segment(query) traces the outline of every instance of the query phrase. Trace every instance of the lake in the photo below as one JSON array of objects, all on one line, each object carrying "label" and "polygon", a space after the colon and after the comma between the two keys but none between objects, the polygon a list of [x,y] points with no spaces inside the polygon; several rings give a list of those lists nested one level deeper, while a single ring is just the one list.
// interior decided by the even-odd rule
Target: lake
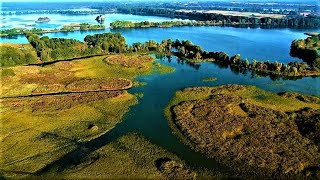
[{"label": "lake", "polygon": [[[0,16],[1,27],[0,30],[6,29],[17,28],[27,28],[29,29],[34,28],[51,29],[55,29],[55,28],[59,29],[63,27],[63,25],[67,25],[71,23],[80,23],[99,24],[95,19],[99,14],[83,15],[49,14],[24,14],[22,15],[12,15]],[[142,16],[126,14],[105,14],[105,20],[103,24],[109,27],[110,23],[117,20],[140,21],[153,21],[158,22],[172,20],[179,20],[177,19],[172,19],[163,17],[147,16]],[[34,23],[40,17],[49,17],[51,21],[44,23]],[[26,27],[25,24],[36,24],[35,26],[31,26]]]},{"label": "lake", "polygon": [[[223,51],[227,53],[231,56],[239,53],[243,58],[263,60],[278,61],[283,63],[287,63],[295,60],[300,61],[296,58],[293,58],[289,55],[291,42],[296,39],[306,38],[304,34],[306,30],[278,29],[245,28],[225,27],[215,26],[207,27],[203,26],[201,27],[184,27],[162,28],[119,29],[115,30],[110,29],[90,31],[62,32],[43,34],[46,36],[58,38],[70,38],[82,41],[86,35],[93,34],[111,32],[120,32],[126,39],[128,44],[131,44],[135,42],[144,42],[148,40],[155,40],[160,43],[163,39],[171,38],[172,39],[189,40],[196,44],[201,46],[204,50],[211,51]],[[163,18],[154,19],[148,16],[122,15],[118,17],[123,20],[137,20],[135,21],[145,20],[160,21],[165,20],[168,18],[161,19]],[[23,35],[9,38],[7,37],[1,37],[0,42],[25,43],[29,43]],[[94,19],[95,15],[88,17],[84,15],[83,21],[95,21]],[[60,20],[68,23],[73,20]],[[308,30],[309,31],[320,31],[320,29]],[[115,13],[112,21],[117,19]]]}]

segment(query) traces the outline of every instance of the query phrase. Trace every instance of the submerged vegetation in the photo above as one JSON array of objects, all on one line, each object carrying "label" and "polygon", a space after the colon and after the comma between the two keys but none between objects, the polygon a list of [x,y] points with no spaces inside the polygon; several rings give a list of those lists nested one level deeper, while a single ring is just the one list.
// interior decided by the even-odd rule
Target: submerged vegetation
[{"label": "submerged vegetation", "polygon": [[170,122],[171,126],[174,130],[187,143],[195,149],[200,151],[209,157],[229,166],[242,176],[269,177],[289,178],[298,177],[319,178],[320,156],[318,140],[320,120],[319,121],[320,111],[319,97],[317,97],[286,93],[282,94],[277,94],[264,91],[251,86],[229,85],[217,87],[188,88],[177,92],[174,98],[165,111],[166,115]]}]

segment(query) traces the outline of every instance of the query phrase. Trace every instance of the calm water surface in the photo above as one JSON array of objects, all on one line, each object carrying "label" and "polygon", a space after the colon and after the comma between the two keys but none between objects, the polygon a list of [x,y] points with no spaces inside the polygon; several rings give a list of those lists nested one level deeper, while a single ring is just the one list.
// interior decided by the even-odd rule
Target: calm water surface
[{"label": "calm water surface", "polygon": [[[220,171],[221,167],[212,160],[208,160],[179,141],[178,137],[172,134],[172,132],[164,115],[163,111],[173,97],[175,92],[184,88],[199,86],[214,86],[231,84],[254,85],[265,90],[276,92],[293,91],[306,94],[311,94],[320,96],[320,79],[310,77],[292,81],[278,80],[276,83],[267,77],[256,78],[252,78],[249,72],[245,75],[235,73],[228,69],[221,68],[212,63],[202,63],[199,69],[196,69],[189,65],[180,62],[173,56],[170,62],[166,58],[163,60],[157,60],[158,62],[175,67],[177,69],[174,73],[163,75],[156,74],[140,77],[136,80],[147,82],[147,86],[137,87],[130,90],[131,93],[141,92],[145,95],[139,102],[139,104],[133,107],[127,115],[124,121],[127,127],[142,134],[152,142],[176,154],[190,165],[197,167],[215,168],[216,170]],[[218,81],[210,82],[203,82],[202,78],[216,77]]]},{"label": "calm water surface", "polygon": [[[14,28],[34,28],[51,29],[55,29],[55,28],[59,29],[68,24],[73,23],[80,23],[99,24],[95,19],[98,14],[86,15],[74,15],[52,14],[24,14],[22,15],[14,15],[0,16],[0,20],[1,26],[0,30]],[[103,24],[107,27],[109,27],[110,23],[117,20],[140,21],[151,21],[158,22],[172,20],[178,20],[176,19],[172,19],[164,17],[148,16],[144,16],[125,14],[104,14],[105,20]],[[34,23],[40,17],[49,17],[51,21],[44,23]],[[26,27],[27,24],[37,24],[31,27]]]}]

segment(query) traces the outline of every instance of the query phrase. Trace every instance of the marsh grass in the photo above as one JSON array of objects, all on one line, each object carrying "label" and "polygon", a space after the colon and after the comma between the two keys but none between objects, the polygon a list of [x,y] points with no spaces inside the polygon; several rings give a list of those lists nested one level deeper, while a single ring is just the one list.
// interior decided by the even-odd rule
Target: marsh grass
[{"label": "marsh grass", "polygon": [[[197,178],[201,179],[216,178],[222,178],[223,176],[218,173],[214,174],[206,170],[195,170],[185,165],[185,163],[179,159],[179,157],[154,144],[153,144],[141,135],[135,132],[131,132],[121,136],[105,146],[90,154],[99,157],[89,164],[90,165],[82,166],[89,163],[84,163],[78,167],[75,168],[71,171],[66,171],[61,174],[61,178],[72,179],[81,179],[86,178],[91,179],[92,177],[100,179],[192,179]],[[171,163],[171,165],[166,165],[163,167],[161,163],[158,163],[165,160]]]},{"label": "marsh grass", "polygon": [[159,63],[154,63],[153,70],[153,72],[161,74],[169,74],[174,72],[175,70],[175,68],[173,67],[162,64],[162,65]]},{"label": "marsh grass", "polygon": [[[32,173],[42,168],[51,162],[56,160],[65,154],[73,150],[77,147],[78,143],[89,141],[106,133],[113,128],[116,124],[120,122],[124,114],[128,111],[130,107],[138,103],[137,97],[124,91],[113,91],[111,92],[89,92],[61,95],[54,95],[24,98],[19,98],[1,99],[1,137],[0,155],[5,158],[0,159],[0,169],[10,174],[15,172]],[[91,80],[93,78],[105,80],[112,78],[125,78],[131,80],[139,75],[152,73],[153,59],[150,57],[136,55],[133,57],[127,56],[123,56],[111,65],[103,61],[104,57],[96,57],[78,60],[70,62],[60,62],[50,65],[42,67],[36,66],[18,66],[11,68],[5,68],[2,72],[10,72],[13,76],[0,77],[3,85],[1,96],[23,96],[32,94],[36,92],[47,93],[63,91],[71,82],[96,82]],[[137,66],[127,68],[122,66],[122,59],[129,63],[128,59],[136,61]],[[94,125],[95,129],[93,132],[89,127]],[[146,61],[141,60],[140,58],[146,58]],[[91,79],[84,81],[81,79]]]},{"label": "marsh grass", "polygon": [[[320,107],[318,102],[319,98],[300,95],[283,94],[283,95],[265,91],[253,86],[227,85],[226,86],[212,87],[187,88],[183,90],[176,92],[175,96],[165,109],[165,114],[173,131],[187,144],[211,158],[215,159],[237,170],[240,174],[258,177],[268,176],[278,172],[281,177],[291,178],[296,177],[316,177],[319,171],[307,168],[311,167],[319,167],[319,154],[317,145],[311,141],[318,142],[313,138],[318,137],[317,130],[307,131],[301,134],[306,128],[312,128],[317,121]],[[303,118],[310,118],[305,120],[306,127],[302,127],[304,123],[296,124],[295,120],[296,116]],[[258,154],[262,161],[255,158],[252,154]],[[280,162],[279,158],[284,160]],[[307,172],[305,176],[304,171]]]},{"label": "marsh grass", "polygon": [[[66,62],[59,62],[45,66],[18,66],[1,70],[11,75],[1,76],[2,88],[1,97],[12,97],[1,99],[0,113],[1,111],[0,124],[2,125],[0,139],[1,143],[0,150],[0,163],[0,170],[6,177],[17,178],[26,177],[74,150],[81,144],[97,138],[107,133],[119,123],[132,105],[138,104],[138,97],[142,98],[143,94],[133,95],[124,90],[92,92],[86,92],[88,89],[82,87],[99,88],[96,83],[101,81],[105,82],[119,78],[131,81],[138,76],[150,74],[154,72],[152,57],[135,54],[131,56],[125,55],[101,56]],[[163,177],[154,167],[154,159],[161,156],[167,156],[178,159],[171,154],[160,149],[144,140],[138,135],[129,135],[123,137],[98,151],[105,157],[98,160],[99,164],[89,171],[87,175],[82,170],[80,174],[69,174],[65,177],[90,177],[89,174],[99,177],[153,177]],[[71,89],[84,92],[56,95],[52,95],[47,93],[65,92]],[[44,95],[33,97],[15,97],[31,95],[39,92]],[[106,62],[106,58],[113,60],[111,64]],[[116,85],[118,81],[112,81],[111,85]],[[98,168],[104,168],[105,172]]]},{"label": "marsh grass", "polygon": [[[137,103],[136,97],[130,94],[126,93],[118,97],[108,98],[99,100],[93,99],[93,101],[81,102],[81,104],[73,104],[68,108],[61,110],[54,107],[41,111],[33,111],[29,105],[33,101],[39,101],[39,98],[34,98],[25,104],[25,106],[18,108],[13,108],[3,112],[1,118],[1,124],[4,124],[1,134],[1,156],[7,158],[1,158],[1,169],[9,171],[14,169],[17,171],[22,171],[27,173],[31,173],[37,171],[47,164],[57,159],[66,153],[74,149],[79,142],[87,141],[97,137],[107,132],[120,122],[123,116],[129,109],[129,107]],[[99,128],[98,131],[93,132],[88,129],[89,124],[94,124]],[[25,100],[19,99],[20,102]]]},{"label": "marsh grass", "polygon": [[[138,76],[151,74],[154,70],[152,62],[155,60],[152,57],[144,55],[135,54],[131,56],[121,55],[102,56],[87,58],[66,62],[60,62],[42,67],[36,66],[18,66],[10,68],[4,68],[1,72],[6,72],[10,71],[10,74],[16,74],[13,76],[7,76],[1,77],[2,87],[1,97],[5,97],[24,96],[32,94],[40,94],[62,92],[68,92],[73,89],[68,89],[73,84],[78,85],[73,88],[82,91],[87,91],[83,88],[89,86],[91,80],[93,85],[97,85],[99,81],[103,82],[107,87],[112,86],[116,88],[122,89],[123,82],[127,79],[131,81]],[[106,59],[113,62],[111,64],[106,61]],[[119,78],[119,83],[110,81],[115,81]],[[79,82],[88,83],[83,85]],[[98,87],[91,86],[96,89]]]}]

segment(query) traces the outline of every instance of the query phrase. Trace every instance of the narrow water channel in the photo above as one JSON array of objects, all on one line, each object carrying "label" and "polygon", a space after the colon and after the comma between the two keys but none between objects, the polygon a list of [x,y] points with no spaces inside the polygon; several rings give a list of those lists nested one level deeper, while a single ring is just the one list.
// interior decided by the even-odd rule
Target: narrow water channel
[{"label": "narrow water channel", "polygon": [[[161,75],[156,73],[151,75],[141,76],[135,80],[148,83],[147,85],[133,88],[128,91],[131,93],[144,93],[143,97],[139,99],[139,103],[131,108],[124,118],[122,122],[118,124],[112,130],[96,139],[79,145],[78,148],[37,172],[36,175],[41,175],[51,171],[63,171],[75,165],[81,165],[83,157],[86,157],[96,150],[110,143],[120,137],[130,132],[137,132],[141,134],[151,142],[175,154],[181,159],[185,161],[188,166],[199,168],[206,168],[225,173],[231,171],[220,164],[211,159],[206,158],[201,154],[193,150],[188,146],[182,143],[177,136],[173,134],[164,115],[165,108],[173,97],[175,92],[184,88],[199,86],[217,86],[227,84],[233,84],[254,85],[265,90],[276,92],[293,91],[305,94],[320,95],[319,84],[320,86],[319,78],[308,77],[296,80],[283,80],[273,81],[268,77],[252,78],[250,74],[238,74],[233,72],[227,68],[222,68],[212,63],[201,63],[199,68],[186,64],[175,57],[171,57],[171,59],[164,58],[163,60],[157,59],[158,63],[171,66],[175,68],[175,72],[169,74]],[[218,79],[213,82],[203,82],[202,79],[210,77],[214,77]]]},{"label": "narrow water channel", "polygon": [[[251,78],[249,73],[246,75],[233,73],[230,69],[222,69],[212,63],[202,63],[199,69],[193,67],[180,61],[178,61],[176,57],[172,57],[170,62],[166,57],[163,61],[157,60],[159,63],[172,66],[176,68],[174,73],[163,75],[156,74],[140,77],[136,80],[148,83],[146,86],[137,87],[130,90],[130,93],[142,92],[145,95],[140,100],[138,105],[134,106],[126,116],[125,120],[127,127],[142,134],[153,143],[158,145],[177,155],[189,165],[199,167],[204,167],[209,168],[216,167],[217,164],[212,160],[205,158],[182,143],[177,136],[173,134],[164,115],[164,110],[165,108],[173,97],[175,92],[187,87],[204,86],[215,86],[227,84],[234,84],[255,85],[263,89],[274,92],[293,91],[306,94],[320,95],[319,78],[313,78],[309,77],[293,81],[272,81],[269,77],[257,78]],[[216,77],[218,81],[210,82],[203,82],[202,79],[209,77]]]}]

